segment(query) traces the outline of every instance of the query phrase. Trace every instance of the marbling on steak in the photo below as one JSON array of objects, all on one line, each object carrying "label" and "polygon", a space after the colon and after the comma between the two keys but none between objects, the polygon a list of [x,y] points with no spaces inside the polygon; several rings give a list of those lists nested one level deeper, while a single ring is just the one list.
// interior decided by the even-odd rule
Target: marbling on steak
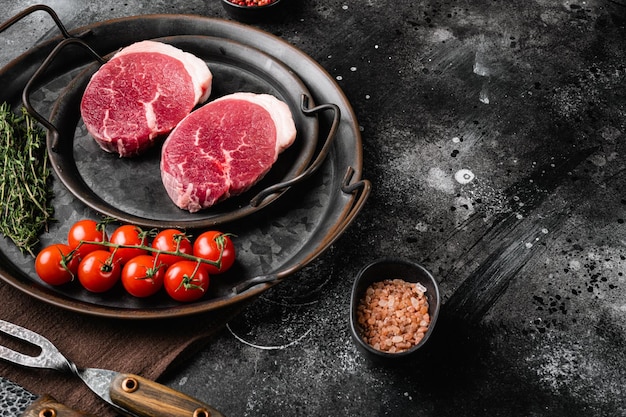
[{"label": "marbling on steak", "polygon": [[192,212],[197,212],[229,197],[244,192],[261,179],[269,171],[281,152],[292,144],[296,136],[296,128],[289,108],[285,103],[270,95],[249,93],[235,93],[218,99],[192,112],[173,130],[163,145],[161,159],[161,173],[163,183],[170,197],[177,206]]},{"label": "marbling on steak", "polygon": [[87,129],[103,150],[117,153],[123,157],[138,155],[150,147],[158,137],[169,132],[186,116],[191,112],[195,105],[206,100],[211,92],[212,75],[204,61],[191,54],[167,44],[151,41],[143,41],[131,45],[119,51],[93,75],[86,89],[81,102],[81,114]]}]

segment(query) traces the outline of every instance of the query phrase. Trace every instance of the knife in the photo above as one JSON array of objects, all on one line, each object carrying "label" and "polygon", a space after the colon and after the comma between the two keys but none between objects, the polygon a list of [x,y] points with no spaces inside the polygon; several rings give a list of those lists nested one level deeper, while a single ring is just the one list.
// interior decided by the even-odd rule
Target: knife
[{"label": "knife", "polygon": [[40,397],[28,391],[19,385],[7,379],[0,377],[0,417],[45,417],[49,416],[60,417],[96,417],[91,414],[80,412],[70,408],[58,402],[52,397],[48,395],[44,395]]}]

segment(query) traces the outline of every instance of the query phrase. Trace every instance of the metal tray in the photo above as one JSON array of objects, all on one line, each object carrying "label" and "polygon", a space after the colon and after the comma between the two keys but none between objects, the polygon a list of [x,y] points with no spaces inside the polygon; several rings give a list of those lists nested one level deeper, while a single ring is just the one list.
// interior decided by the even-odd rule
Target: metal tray
[{"label": "metal tray", "polygon": [[[72,78],[67,87],[61,91],[49,119],[42,116],[30,100],[31,93],[37,92],[29,85],[24,94],[27,106],[49,129],[47,142],[51,162],[57,175],[66,187],[80,200],[98,212],[124,222],[146,227],[206,228],[239,219],[265,207],[282,195],[289,184],[297,184],[302,176],[317,168],[314,164],[309,165],[316,150],[319,133],[317,115],[320,111],[334,110],[333,106],[325,105],[315,107],[308,89],[290,69],[267,54],[237,42],[206,36],[176,36],[153,39],[173,45],[206,61],[214,76],[213,89],[209,101],[224,95],[243,91],[270,94],[287,103],[291,110],[298,134],[294,144],[281,154],[269,173],[249,191],[196,213],[190,213],[175,206],[169,199],[160,179],[160,142],[140,157],[124,158],[102,151],[87,132],[80,116],[79,106],[84,90],[91,77],[99,67],[99,63],[91,65]],[[63,41],[53,52],[30,83],[37,84],[39,73],[44,74],[47,66],[54,60],[76,60],[77,52],[74,44],[90,49],[87,44],[78,39],[69,39],[69,43]],[[325,141],[334,139],[332,133]]]},{"label": "metal tray", "polygon": [[[302,183],[286,191],[282,197],[263,210],[221,225],[223,231],[235,234],[238,257],[236,264],[227,274],[213,277],[209,293],[200,301],[189,304],[178,304],[162,296],[144,300],[128,296],[120,289],[101,295],[88,293],[77,286],[50,287],[42,283],[34,272],[32,257],[23,255],[6,239],[0,241],[0,278],[36,298],[70,310],[93,315],[131,319],[161,318],[187,315],[217,309],[256,296],[309,263],[326,250],[352,222],[366,201],[370,190],[370,182],[361,178],[362,158],[361,140],[355,116],[347,99],[331,77],[311,58],[279,38],[251,27],[218,19],[181,15],[149,15],[107,21],[76,29],[73,33],[84,34],[83,39],[99,54],[103,56],[138,40],[168,37],[172,38],[188,36],[218,38],[229,44],[234,42],[268,55],[294,72],[308,89],[315,103],[335,103],[340,113],[334,141],[317,172]],[[0,71],[0,84],[8,87],[0,94],[0,99],[18,106],[25,85],[61,39],[55,39],[37,46],[13,61]],[[72,60],[56,60],[51,63],[33,90],[30,99],[45,114],[50,111],[68,83],[92,60],[87,54]],[[56,179],[53,186],[56,223],[41,238],[42,245],[65,240],[70,224],[81,218],[98,215]],[[319,131],[333,130],[334,115],[323,112],[318,115]]]}]

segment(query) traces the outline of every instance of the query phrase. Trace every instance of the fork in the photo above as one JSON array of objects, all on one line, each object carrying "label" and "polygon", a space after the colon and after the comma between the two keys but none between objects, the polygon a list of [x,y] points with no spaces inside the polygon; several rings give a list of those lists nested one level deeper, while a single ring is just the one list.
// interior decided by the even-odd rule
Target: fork
[{"label": "fork", "polygon": [[141,417],[222,417],[221,413],[212,407],[194,398],[166,386],[136,375],[120,373],[112,370],[92,368],[80,368],[66,357],[46,338],[30,330],[0,319],[0,332],[29,343],[41,349],[40,353],[36,356],[31,356],[14,350],[0,344],[0,359],[30,368],[49,369],[72,374],[79,378],[96,394],[119,412],[128,416]]}]

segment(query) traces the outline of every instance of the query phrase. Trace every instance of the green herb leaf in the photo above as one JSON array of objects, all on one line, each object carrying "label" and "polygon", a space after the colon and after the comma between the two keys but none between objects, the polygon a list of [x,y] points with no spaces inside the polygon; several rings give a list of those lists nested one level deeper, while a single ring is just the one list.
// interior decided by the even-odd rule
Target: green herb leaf
[{"label": "green herb leaf", "polygon": [[50,202],[53,196],[49,182],[51,178],[44,132],[23,107],[20,114],[15,114],[8,103],[3,103],[0,107],[0,160],[2,164],[0,171],[0,232],[12,240],[22,252],[27,252],[34,256],[33,249],[39,240],[39,236],[53,219],[53,208]]}]

